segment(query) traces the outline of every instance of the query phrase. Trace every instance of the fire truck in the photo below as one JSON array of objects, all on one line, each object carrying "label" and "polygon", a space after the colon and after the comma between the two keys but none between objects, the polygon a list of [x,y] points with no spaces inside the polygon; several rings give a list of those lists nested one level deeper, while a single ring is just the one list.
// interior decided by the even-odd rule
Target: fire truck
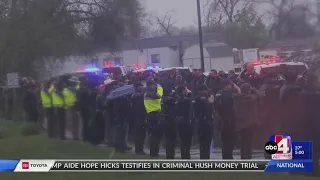
[{"label": "fire truck", "polygon": [[266,62],[280,62],[280,58],[277,54],[277,51],[273,50],[259,50],[258,48],[248,49],[241,49],[239,50],[234,48],[233,50],[234,64],[234,69],[236,73],[240,73],[244,68],[245,65],[251,62],[257,62],[261,61]]}]

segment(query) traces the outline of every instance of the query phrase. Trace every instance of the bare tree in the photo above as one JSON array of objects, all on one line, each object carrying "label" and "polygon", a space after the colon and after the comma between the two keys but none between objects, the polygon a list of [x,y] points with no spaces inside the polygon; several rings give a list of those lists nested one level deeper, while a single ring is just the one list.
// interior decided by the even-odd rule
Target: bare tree
[{"label": "bare tree", "polygon": [[230,22],[234,22],[234,17],[237,13],[239,10],[244,9],[248,7],[253,5],[253,0],[207,0],[203,7],[203,11],[204,21],[206,25],[210,24],[221,23]]},{"label": "bare tree", "polygon": [[216,0],[218,3],[220,7],[223,11],[226,17],[228,22],[233,22],[234,20],[234,16],[237,10],[237,6],[241,3],[241,1],[245,2],[242,0]]},{"label": "bare tree", "polygon": [[203,20],[206,28],[211,28],[212,26],[216,26],[217,24],[221,24],[223,19],[223,13],[219,5],[219,3],[217,0],[211,1],[213,0],[206,0],[206,2],[203,6],[202,8],[203,10],[202,15],[203,13]]},{"label": "bare tree", "polygon": [[174,9],[171,10],[166,12],[164,16],[162,18],[158,17],[155,17],[157,23],[160,29],[160,31],[169,36],[173,35],[174,26],[176,23],[176,21],[172,19],[174,13]]},{"label": "bare tree", "polygon": [[266,14],[268,18],[272,20],[272,25],[270,30],[270,34],[274,39],[278,39],[298,37],[303,37],[314,34],[314,30],[312,26],[308,20],[311,19],[310,16],[316,16],[315,12],[312,12],[310,7],[311,3],[297,4],[298,1],[292,0],[252,0],[256,3],[263,4],[267,4],[272,7],[268,10],[267,10]]}]

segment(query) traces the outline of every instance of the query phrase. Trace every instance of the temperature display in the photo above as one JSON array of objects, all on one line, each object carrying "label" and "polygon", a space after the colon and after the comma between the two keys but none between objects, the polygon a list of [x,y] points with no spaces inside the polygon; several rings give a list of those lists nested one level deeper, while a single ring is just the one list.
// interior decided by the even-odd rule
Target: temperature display
[{"label": "temperature display", "polygon": [[308,141],[293,141],[292,144],[293,155],[293,159],[302,159],[306,160],[308,159],[312,159],[312,142]]}]

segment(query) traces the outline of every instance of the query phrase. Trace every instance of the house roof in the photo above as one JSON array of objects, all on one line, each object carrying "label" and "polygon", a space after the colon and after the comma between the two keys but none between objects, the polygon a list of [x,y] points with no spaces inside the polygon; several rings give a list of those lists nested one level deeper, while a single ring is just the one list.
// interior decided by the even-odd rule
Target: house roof
[{"label": "house roof", "polygon": [[[195,35],[188,35],[168,36],[164,36],[149,38],[147,38],[136,40],[125,42],[122,47],[122,50],[146,49],[152,48],[169,47],[175,47],[180,46],[181,43],[187,40],[189,45],[199,43],[199,38],[198,34]],[[212,40],[223,41],[223,37],[222,34],[215,33],[212,33],[208,34],[203,34],[203,41],[206,42],[209,40]]]},{"label": "house roof", "polygon": [[232,56],[233,52],[232,53],[232,48],[226,44],[221,42],[213,41],[204,44],[204,49],[205,47],[210,57],[213,58],[229,57]]}]

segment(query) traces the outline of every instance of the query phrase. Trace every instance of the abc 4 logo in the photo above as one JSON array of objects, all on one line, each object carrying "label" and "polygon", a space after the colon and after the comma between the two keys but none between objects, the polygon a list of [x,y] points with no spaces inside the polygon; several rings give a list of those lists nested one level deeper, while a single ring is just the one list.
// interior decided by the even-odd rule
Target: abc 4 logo
[{"label": "abc 4 logo", "polygon": [[272,141],[268,141],[265,145],[265,149],[266,153],[271,155],[272,154],[276,154],[276,153],[278,150],[278,146],[276,142]]}]

